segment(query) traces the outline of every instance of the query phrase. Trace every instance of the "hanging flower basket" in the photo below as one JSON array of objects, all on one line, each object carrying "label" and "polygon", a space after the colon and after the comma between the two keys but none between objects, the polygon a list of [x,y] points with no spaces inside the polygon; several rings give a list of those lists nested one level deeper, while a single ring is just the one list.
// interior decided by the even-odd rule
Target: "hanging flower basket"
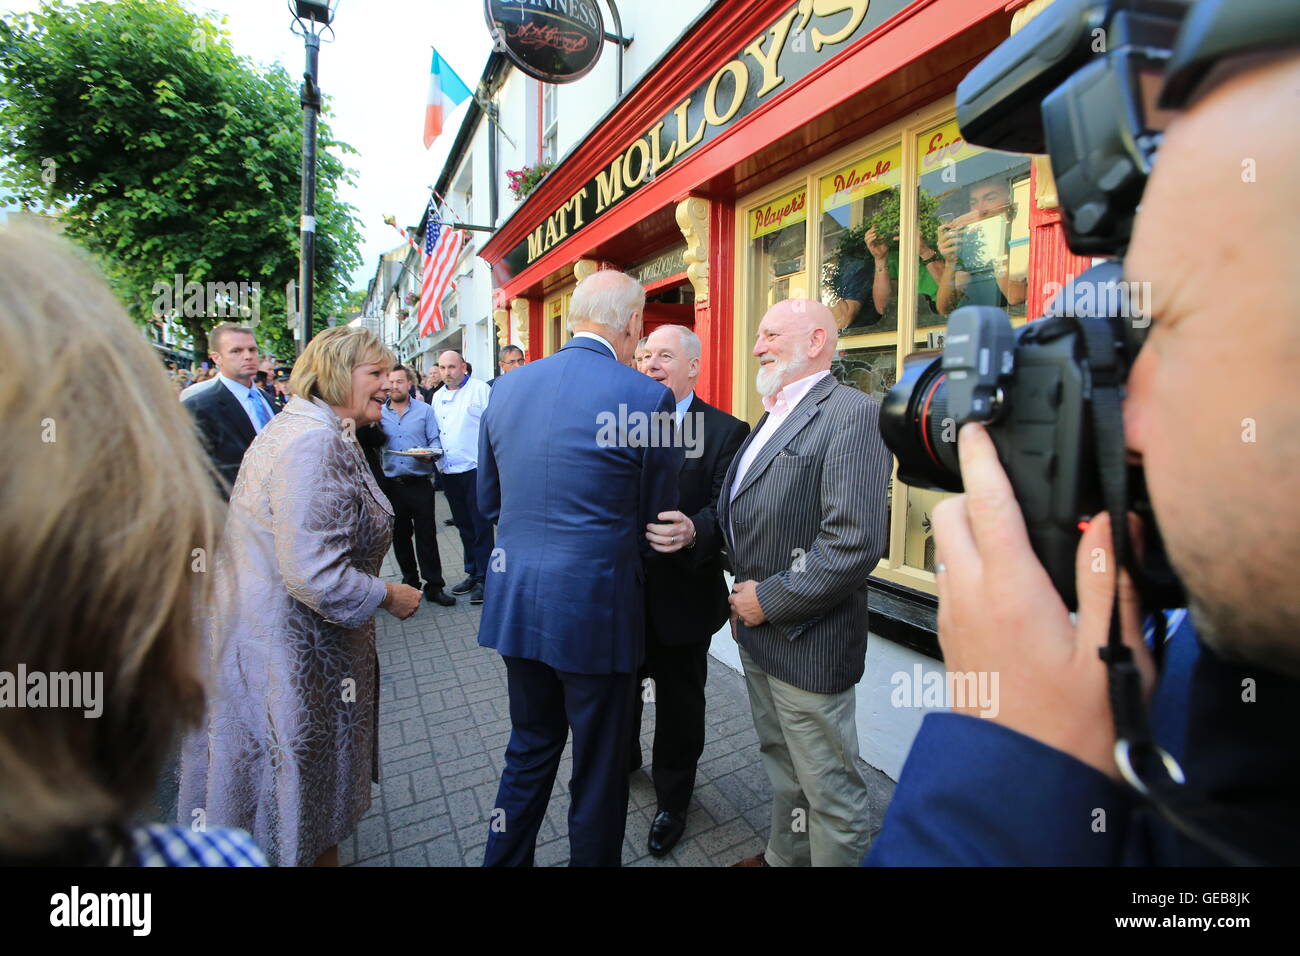
[{"label": "hanging flower basket", "polygon": [[413,307],[417,305],[419,301],[419,297],[418,293],[412,292],[405,295],[405,304],[410,307]]},{"label": "hanging flower basket", "polygon": [[510,189],[516,200],[521,201],[528,196],[549,171],[554,168],[554,163],[549,161],[540,163],[534,166],[526,166],[518,170],[507,170],[506,174]]},{"label": "hanging flower basket", "polygon": [[398,317],[399,323],[406,321],[409,317],[409,312],[405,310],[400,310],[398,313]]}]

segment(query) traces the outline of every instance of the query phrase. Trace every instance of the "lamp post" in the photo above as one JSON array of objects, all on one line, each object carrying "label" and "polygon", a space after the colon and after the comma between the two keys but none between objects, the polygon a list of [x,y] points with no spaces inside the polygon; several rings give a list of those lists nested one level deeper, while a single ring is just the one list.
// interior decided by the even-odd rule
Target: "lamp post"
[{"label": "lamp post", "polygon": [[298,313],[301,331],[300,340],[304,350],[311,340],[314,303],[314,278],[316,215],[316,162],[317,128],[321,105],[321,93],[318,83],[318,62],[321,34],[328,29],[333,34],[332,25],[340,0],[287,0],[294,19],[291,30],[303,37],[306,57],[300,100],[304,113],[302,168],[301,236]]}]

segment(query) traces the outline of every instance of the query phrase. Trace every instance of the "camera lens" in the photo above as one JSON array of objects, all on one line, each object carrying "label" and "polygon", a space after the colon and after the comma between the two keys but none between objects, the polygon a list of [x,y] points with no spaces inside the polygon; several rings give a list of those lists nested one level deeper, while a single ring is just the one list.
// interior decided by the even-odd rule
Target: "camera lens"
[{"label": "camera lens", "polygon": [[899,479],[910,486],[955,492],[963,491],[957,454],[957,427],[948,410],[947,375],[941,370],[941,351],[920,351],[907,357],[899,381],[886,395],[881,406],[880,429],[884,442],[899,460]]}]

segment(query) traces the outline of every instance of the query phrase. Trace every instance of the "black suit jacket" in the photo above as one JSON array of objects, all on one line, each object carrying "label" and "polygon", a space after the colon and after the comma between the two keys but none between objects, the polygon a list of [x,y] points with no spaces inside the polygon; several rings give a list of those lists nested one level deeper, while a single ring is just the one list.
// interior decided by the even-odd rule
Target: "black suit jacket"
[{"label": "black suit jacket", "polygon": [[[217,381],[213,386],[202,390],[182,402],[194,417],[202,442],[223,480],[219,487],[223,498],[228,499],[245,452],[256,436],[256,431],[243,406],[222,382]],[[272,404],[272,412],[278,414],[278,409]]]},{"label": "black suit jacket", "polygon": [[749,433],[748,424],[694,397],[686,415],[696,417],[693,424],[683,423],[683,436],[701,443],[702,455],[685,458],[679,476],[679,510],[691,518],[696,528],[696,547],[667,555],[654,552],[646,561],[646,601],[648,622],[658,640],[665,645],[680,645],[709,639],[729,617],[728,593],[724,578],[721,551],[724,539],[718,528],[717,507],[719,493],[733,458]]}]

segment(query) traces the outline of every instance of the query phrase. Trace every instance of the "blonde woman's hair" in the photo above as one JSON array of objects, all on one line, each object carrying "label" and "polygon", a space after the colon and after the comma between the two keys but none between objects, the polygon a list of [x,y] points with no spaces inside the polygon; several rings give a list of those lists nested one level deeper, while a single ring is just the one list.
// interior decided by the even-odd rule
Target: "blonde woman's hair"
[{"label": "blonde woman's hair", "polygon": [[36,229],[0,227],[0,448],[0,621],[0,671],[47,674],[86,674],[102,676],[98,717],[84,707],[0,708],[0,859],[94,862],[95,833],[118,832],[151,795],[177,732],[202,718],[204,698],[199,650],[213,551],[224,514],[207,456],[157,357],[95,270],[68,243]]},{"label": "blonde woman's hair", "polygon": [[332,406],[348,406],[352,399],[352,373],[355,368],[363,364],[396,365],[396,357],[376,333],[361,326],[348,325],[329,328],[315,335],[294,365],[289,384],[290,393],[304,398],[317,397]]}]

